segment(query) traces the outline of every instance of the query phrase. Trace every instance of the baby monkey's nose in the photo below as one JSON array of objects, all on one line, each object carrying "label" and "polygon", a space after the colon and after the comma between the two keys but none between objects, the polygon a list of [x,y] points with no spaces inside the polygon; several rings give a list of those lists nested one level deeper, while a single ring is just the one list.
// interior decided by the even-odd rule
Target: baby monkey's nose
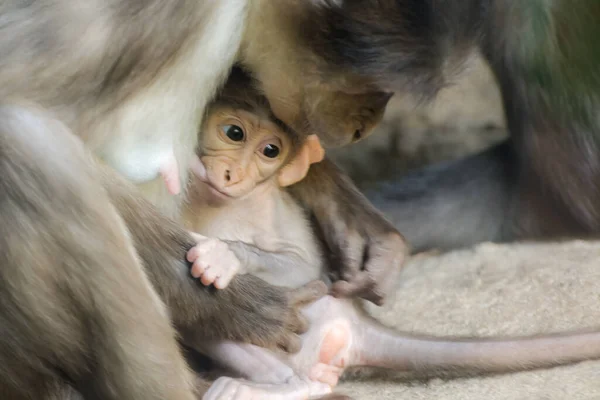
[{"label": "baby monkey's nose", "polygon": [[233,168],[227,168],[224,172],[224,176],[225,184],[228,185],[232,185],[237,183],[242,180],[243,176],[241,169],[239,168],[231,167]]}]

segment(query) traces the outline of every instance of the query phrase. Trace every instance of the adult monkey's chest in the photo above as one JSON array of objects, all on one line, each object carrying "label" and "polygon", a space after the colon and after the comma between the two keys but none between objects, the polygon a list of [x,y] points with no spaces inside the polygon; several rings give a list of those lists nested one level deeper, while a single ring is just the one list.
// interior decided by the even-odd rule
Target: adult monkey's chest
[{"label": "adult monkey's chest", "polygon": [[151,83],[128,98],[117,108],[111,111],[95,124],[94,128],[99,134],[92,137],[104,138],[91,144],[94,152],[126,178],[139,185],[157,180],[160,168],[171,155],[178,161],[181,184],[185,186],[187,171],[198,137],[198,131],[205,108],[227,76],[238,49],[245,20],[245,0],[216,1],[211,7],[203,7],[211,14],[201,19],[211,24],[200,28],[178,53],[156,76]]}]

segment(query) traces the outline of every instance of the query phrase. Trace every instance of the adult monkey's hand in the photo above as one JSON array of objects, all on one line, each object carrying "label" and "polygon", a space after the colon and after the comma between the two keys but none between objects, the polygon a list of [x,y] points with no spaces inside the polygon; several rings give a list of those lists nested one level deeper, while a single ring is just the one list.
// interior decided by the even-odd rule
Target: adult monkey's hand
[{"label": "adult monkey's hand", "polygon": [[299,183],[290,188],[292,193],[311,213],[328,249],[334,282],[332,288],[332,294],[337,297],[361,297],[378,305],[382,304],[397,280],[408,253],[408,247],[403,237],[358,190],[347,176],[330,161],[327,159],[312,166],[307,177]]}]

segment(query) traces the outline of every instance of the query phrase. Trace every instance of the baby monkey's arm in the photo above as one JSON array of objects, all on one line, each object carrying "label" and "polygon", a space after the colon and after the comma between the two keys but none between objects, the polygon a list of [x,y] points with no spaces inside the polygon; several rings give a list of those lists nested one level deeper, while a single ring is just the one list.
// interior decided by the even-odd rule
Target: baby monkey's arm
[{"label": "baby monkey's arm", "polygon": [[269,282],[277,284],[278,278],[283,275],[287,277],[285,286],[298,287],[311,280],[320,278],[322,266],[319,260],[311,260],[305,255],[300,254],[292,249],[286,249],[278,243],[274,245],[277,247],[272,249],[253,244],[237,241],[224,241],[190,232],[197,244],[188,251],[187,258],[192,264],[191,273],[195,278],[199,278],[203,285],[208,286],[212,284],[218,289],[225,289],[233,277],[238,274],[251,273]]},{"label": "baby monkey's arm", "polygon": [[252,244],[236,241],[226,241],[230,249],[237,257],[240,261],[244,272],[253,274],[271,283],[280,281],[277,277],[286,276],[286,286],[297,287],[302,285],[308,281],[321,278],[321,274],[322,266],[320,260],[312,260],[306,255],[301,254],[293,249],[286,249],[281,247],[272,249],[266,248],[258,244]]}]

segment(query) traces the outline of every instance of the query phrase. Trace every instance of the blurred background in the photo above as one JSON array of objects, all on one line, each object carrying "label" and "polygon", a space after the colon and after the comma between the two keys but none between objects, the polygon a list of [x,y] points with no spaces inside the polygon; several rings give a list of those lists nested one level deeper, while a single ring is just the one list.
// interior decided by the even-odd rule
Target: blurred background
[{"label": "blurred background", "polygon": [[490,70],[477,54],[473,54],[472,59],[456,79],[438,95],[435,101],[424,105],[407,95],[396,94],[391,100],[383,121],[374,134],[357,145],[328,151],[329,155],[351,176],[360,188],[366,188],[371,183],[389,176],[393,170],[396,174],[431,163],[454,159],[477,152],[506,138],[505,124],[499,91]]}]

